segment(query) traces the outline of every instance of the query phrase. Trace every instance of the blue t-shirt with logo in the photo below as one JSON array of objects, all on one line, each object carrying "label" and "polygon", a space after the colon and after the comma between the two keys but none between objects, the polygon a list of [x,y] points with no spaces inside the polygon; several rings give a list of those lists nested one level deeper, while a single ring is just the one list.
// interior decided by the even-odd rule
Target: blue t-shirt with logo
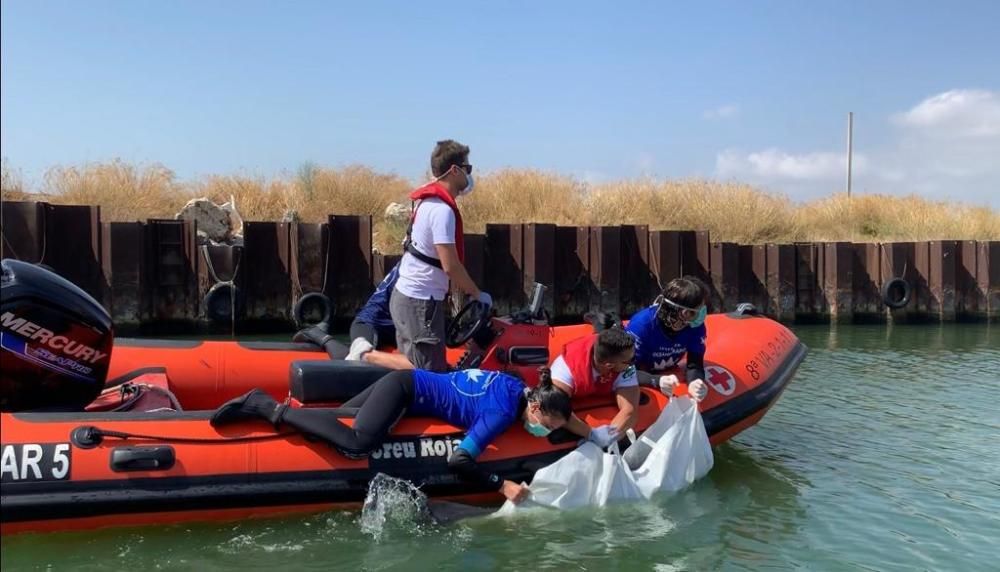
[{"label": "blue t-shirt with logo", "polygon": [[640,370],[651,372],[661,371],[675,366],[687,353],[704,355],[706,347],[706,329],[704,324],[697,327],[687,327],[668,336],[656,320],[657,305],[652,305],[634,314],[625,328],[635,340],[635,363]]},{"label": "blue t-shirt with logo", "polygon": [[389,309],[390,297],[399,275],[399,266],[398,262],[379,284],[375,291],[366,303],[356,315],[356,319],[360,322],[380,328],[395,328]]},{"label": "blue t-shirt with logo", "polygon": [[474,369],[456,371],[447,373],[437,373],[414,369],[414,397],[408,413],[412,415],[439,418],[453,425],[467,429],[467,434],[459,446],[475,458],[517,419],[525,386],[519,379],[504,373]]}]

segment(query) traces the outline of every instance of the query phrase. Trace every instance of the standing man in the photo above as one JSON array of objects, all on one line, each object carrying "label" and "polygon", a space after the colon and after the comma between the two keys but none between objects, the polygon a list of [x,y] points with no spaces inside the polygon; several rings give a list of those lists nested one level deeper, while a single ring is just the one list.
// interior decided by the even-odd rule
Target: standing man
[{"label": "standing man", "polygon": [[[481,291],[469,275],[464,265],[464,240],[462,220],[455,198],[471,193],[474,187],[468,147],[452,140],[438,141],[431,157],[431,169],[434,180],[409,194],[414,206],[399,268],[399,276],[391,295],[389,308],[396,331],[397,350],[404,355],[415,368],[436,371],[447,371],[445,340],[445,298],[449,288],[449,280],[454,287],[487,306],[492,306],[492,298],[488,293]],[[370,363],[381,363],[381,352],[372,352],[370,344],[356,340],[347,359],[361,359]]]}]

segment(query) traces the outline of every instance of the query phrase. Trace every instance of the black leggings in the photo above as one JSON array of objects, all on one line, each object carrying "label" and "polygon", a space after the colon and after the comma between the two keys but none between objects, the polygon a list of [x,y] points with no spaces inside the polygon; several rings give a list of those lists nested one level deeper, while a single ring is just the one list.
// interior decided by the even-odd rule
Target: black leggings
[{"label": "black leggings", "polygon": [[412,370],[397,370],[387,374],[362,392],[343,404],[343,408],[358,408],[352,428],[339,421],[336,414],[328,410],[304,408],[288,408],[282,417],[281,422],[307,434],[327,442],[347,456],[354,457],[363,457],[382,442],[413,401],[414,394]]},{"label": "black leggings", "polygon": [[[387,340],[394,343],[395,339],[395,335],[391,328],[381,328],[359,321],[355,319],[350,326],[349,333],[349,338],[352,341],[359,337],[366,339],[373,347],[378,348],[380,344]],[[332,359],[336,360],[341,359],[345,359],[349,352],[349,344],[344,344],[338,341],[332,339],[325,344],[324,348]]]},{"label": "black leggings", "polygon": [[364,338],[375,347],[378,347],[379,343],[379,337],[375,326],[359,321],[355,319],[350,326],[349,333],[350,340],[352,341],[359,337]]}]

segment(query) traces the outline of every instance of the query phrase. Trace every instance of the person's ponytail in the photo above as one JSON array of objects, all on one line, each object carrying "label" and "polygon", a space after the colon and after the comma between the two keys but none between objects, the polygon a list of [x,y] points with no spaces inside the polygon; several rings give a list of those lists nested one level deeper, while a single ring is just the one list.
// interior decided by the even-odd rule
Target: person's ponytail
[{"label": "person's ponytail", "polygon": [[560,416],[568,420],[572,413],[570,398],[568,394],[554,385],[549,367],[542,366],[538,368],[539,379],[537,385],[528,393],[528,402],[537,403],[543,413]]},{"label": "person's ponytail", "polygon": [[545,366],[538,367],[539,378],[538,387],[549,387],[553,386],[551,375],[551,371],[549,367]]}]

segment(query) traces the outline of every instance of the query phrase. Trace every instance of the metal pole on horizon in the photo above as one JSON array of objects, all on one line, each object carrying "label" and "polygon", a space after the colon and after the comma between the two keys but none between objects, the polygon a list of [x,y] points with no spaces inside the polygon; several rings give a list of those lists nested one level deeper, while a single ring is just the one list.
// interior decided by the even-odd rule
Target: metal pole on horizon
[{"label": "metal pole on horizon", "polygon": [[847,184],[846,186],[848,199],[851,195],[852,185],[852,165],[853,143],[853,112],[848,112],[848,119],[847,144]]}]

